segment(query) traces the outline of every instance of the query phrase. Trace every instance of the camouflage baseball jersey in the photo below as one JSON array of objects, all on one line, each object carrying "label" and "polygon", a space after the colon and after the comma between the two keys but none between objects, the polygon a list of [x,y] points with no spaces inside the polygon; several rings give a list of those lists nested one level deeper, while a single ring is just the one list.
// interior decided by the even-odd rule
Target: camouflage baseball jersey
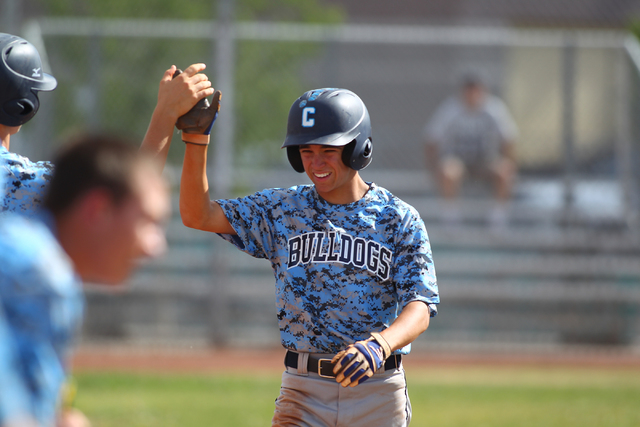
[{"label": "camouflage baseball jersey", "polygon": [[6,177],[4,173],[1,172],[4,171],[5,167],[6,161],[4,157],[0,155],[0,194],[4,199],[5,191],[5,187]]},{"label": "camouflage baseball jersey", "polygon": [[[333,205],[320,198],[313,185],[298,186],[285,189],[268,189],[243,198],[218,201],[238,236],[220,235],[253,257],[269,259],[276,279],[276,305],[282,343],[285,348],[301,352],[336,353],[355,341],[369,338],[370,332],[383,330],[395,320],[401,307],[412,301],[422,301],[430,305],[431,316],[435,315],[439,297],[429,240],[424,224],[416,210],[379,186],[370,183],[370,189],[361,200],[348,205]],[[406,355],[411,349],[407,346],[398,352]]]},{"label": "camouflage baseball jersey", "polygon": [[3,197],[0,200],[0,213],[8,211],[31,217],[37,212],[43,200],[44,194],[52,177],[53,169],[52,163],[48,162],[32,162],[27,158],[14,153],[10,152],[5,148],[0,146],[0,157],[5,161],[0,163],[0,172],[3,176],[6,189],[0,193]]},{"label": "camouflage baseball jersey", "polygon": [[52,216],[41,214],[29,219],[19,215],[9,213],[0,217],[0,425],[4,425],[15,416],[28,414],[37,420],[39,426],[53,425],[60,388],[65,381],[69,352],[82,320],[84,300],[80,280],[74,271],[71,261],[56,240]]}]

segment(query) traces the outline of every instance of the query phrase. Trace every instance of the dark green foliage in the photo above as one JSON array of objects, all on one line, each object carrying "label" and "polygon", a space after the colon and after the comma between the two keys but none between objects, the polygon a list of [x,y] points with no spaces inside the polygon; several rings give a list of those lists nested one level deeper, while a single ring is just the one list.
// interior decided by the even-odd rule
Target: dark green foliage
[{"label": "dark green foliage", "polygon": [[[48,36],[45,41],[52,71],[60,84],[52,96],[55,100],[55,121],[57,138],[79,129],[90,127],[125,132],[139,140],[143,137],[156,102],[158,84],[163,72],[173,64],[182,69],[199,61],[207,64],[206,74],[216,86],[215,41],[202,33],[202,39],[176,39],[167,28],[167,38],[92,37]],[[298,68],[304,60],[318,53],[321,47],[313,43],[237,41],[235,64],[235,111],[225,110],[225,96],[223,92],[221,114],[234,114],[236,124],[235,139],[237,149],[257,144],[279,142],[284,135],[288,110],[291,104],[306,88],[300,83]],[[215,25],[218,3],[204,0],[183,1],[173,0],[51,0],[43,3],[44,16],[59,17],[77,17],[97,19],[193,20],[194,25]],[[319,0],[244,0],[235,2],[235,21],[272,21],[328,23],[340,23],[344,17],[340,9],[322,5]],[[181,163],[181,150],[171,149],[170,156],[172,162]]]}]

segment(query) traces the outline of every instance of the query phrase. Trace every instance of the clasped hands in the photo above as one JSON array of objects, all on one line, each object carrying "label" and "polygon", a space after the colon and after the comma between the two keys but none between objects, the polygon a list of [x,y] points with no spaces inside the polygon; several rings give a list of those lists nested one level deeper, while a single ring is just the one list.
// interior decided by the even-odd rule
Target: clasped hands
[{"label": "clasped hands", "polygon": [[[220,108],[221,91],[217,90],[213,93],[213,98],[211,104],[205,97],[197,102],[192,109],[178,119],[175,126],[182,131],[182,139],[185,143],[189,143],[197,145],[209,145],[210,133],[213,125],[218,115]],[[178,69],[173,76],[174,79],[183,72]]]}]

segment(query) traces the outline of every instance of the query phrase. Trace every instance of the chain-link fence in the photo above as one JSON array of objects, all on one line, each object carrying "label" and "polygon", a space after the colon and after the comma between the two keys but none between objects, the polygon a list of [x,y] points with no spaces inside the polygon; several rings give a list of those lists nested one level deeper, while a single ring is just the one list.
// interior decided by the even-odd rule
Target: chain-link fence
[{"label": "chain-link fence", "polygon": [[[235,23],[226,38],[219,24],[203,21],[158,21],[63,19],[44,19],[29,26],[29,35],[41,40],[60,85],[53,94],[43,94],[43,115],[38,125],[24,130],[32,145],[41,143],[41,156],[46,157],[60,139],[73,130],[89,127],[123,131],[142,138],[154,105],[159,77],[171,63],[184,67],[195,62],[209,63],[208,75],[216,85],[225,85],[224,101],[216,143],[225,162],[217,166],[225,172],[216,179],[227,184],[227,191],[245,190],[253,180],[242,179],[245,171],[287,167],[284,153],[278,149],[284,136],[288,109],[292,101],[305,90],[320,87],[346,87],[358,93],[368,106],[373,120],[376,156],[370,169],[401,171],[402,183],[392,183],[392,187],[430,190],[425,167],[423,127],[440,102],[458,90],[461,76],[471,69],[482,74],[492,91],[506,101],[520,129],[516,156],[523,176],[564,177],[563,191],[575,192],[579,180],[606,180],[613,184],[612,192],[619,192],[620,209],[637,211],[637,126],[633,117],[637,110],[637,70],[632,59],[640,48],[632,36],[616,31],[542,31],[483,28],[383,26],[308,26],[289,24]],[[171,164],[180,165],[182,146],[175,143],[170,156]],[[217,76],[227,70],[228,76]]]},{"label": "chain-link fence", "polygon": [[[361,173],[418,206],[430,231],[443,299],[443,313],[434,324],[431,336],[443,341],[565,342],[632,344],[640,341],[638,242],[638,134],[637,124],[640,48],[635,38],[621,31],[525,30],[498,28],[360,25],[333,26],[247,22],[230,24],[200,21],[107,20],[45,18],[28,25],[25,38],[36,40],[60,86],[54,92],[40,95],[43,107],[36,124],[24,128],[20,149],[43,159],[72,131],[89,127],[127,132],[142,139],[152,113],[160,77],[172,63],[184,68],[195,61],[208,63],[207,75],[223,93],[222,112],[215,128],[211,173],[215,195],[242,194],[269,186],[283,186],[307,181],[290,169],[281,146],[290,104],[306,90],[321,87],[345,87],[361,95],[372,117],[375,151],[373,164]],[[273,280],[268,265],[240,258],[207,235],[185,229],[176,218],[169,228],[171,248],[166,256],[143,269],[134,279],[130,292],[116,296],[89,291],[90,312],[86,324],[87,336],[124,339],[198,337],[219,342],[264,338],[277,343],[277,330],[273,313]],[[484,208],[483,200],[469,200],[470,225],[450,234],[435,221],[441,205],[425,168],[423,127],[439,104],[458,89],[461,77],[470,70],[481,73],[491,90],[506,102],[518,126],[517,155],[520,173],[512,210],[525,226],[500,237],[490,236],[484,228],[475,226],[473,215]],[[171,148],[168,170],[179,172],[183,147],[176,137]],[[584,228],[548,228],[556,218],[571,219]],[[609,321],[596,327],[588,320],[600,306]]]}]

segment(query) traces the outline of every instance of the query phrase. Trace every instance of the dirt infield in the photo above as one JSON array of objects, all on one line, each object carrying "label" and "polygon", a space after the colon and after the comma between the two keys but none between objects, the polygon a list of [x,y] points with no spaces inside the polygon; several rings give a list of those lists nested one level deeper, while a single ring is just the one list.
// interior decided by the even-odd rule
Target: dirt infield
[{"label": "dirt infield", "polygon": [[[183,347],[148,347],[113,345],[82,345],[75,350],[72,360],[73,371],[84,371],[99,370],[156,373],[205,373],[246,372],[272,374],[283,370],[284,349],[275,348],[252,350],[237,348],[222,349]],[[508,365],[598,367],[640,368],[640,354],[628,351],[593,350],[587,351],[573,351],[532,353],[463,351],[456,352],[450,351],[415,351],[403,359],[406,368],[419,368],[428,366],[475,365]]]}]

